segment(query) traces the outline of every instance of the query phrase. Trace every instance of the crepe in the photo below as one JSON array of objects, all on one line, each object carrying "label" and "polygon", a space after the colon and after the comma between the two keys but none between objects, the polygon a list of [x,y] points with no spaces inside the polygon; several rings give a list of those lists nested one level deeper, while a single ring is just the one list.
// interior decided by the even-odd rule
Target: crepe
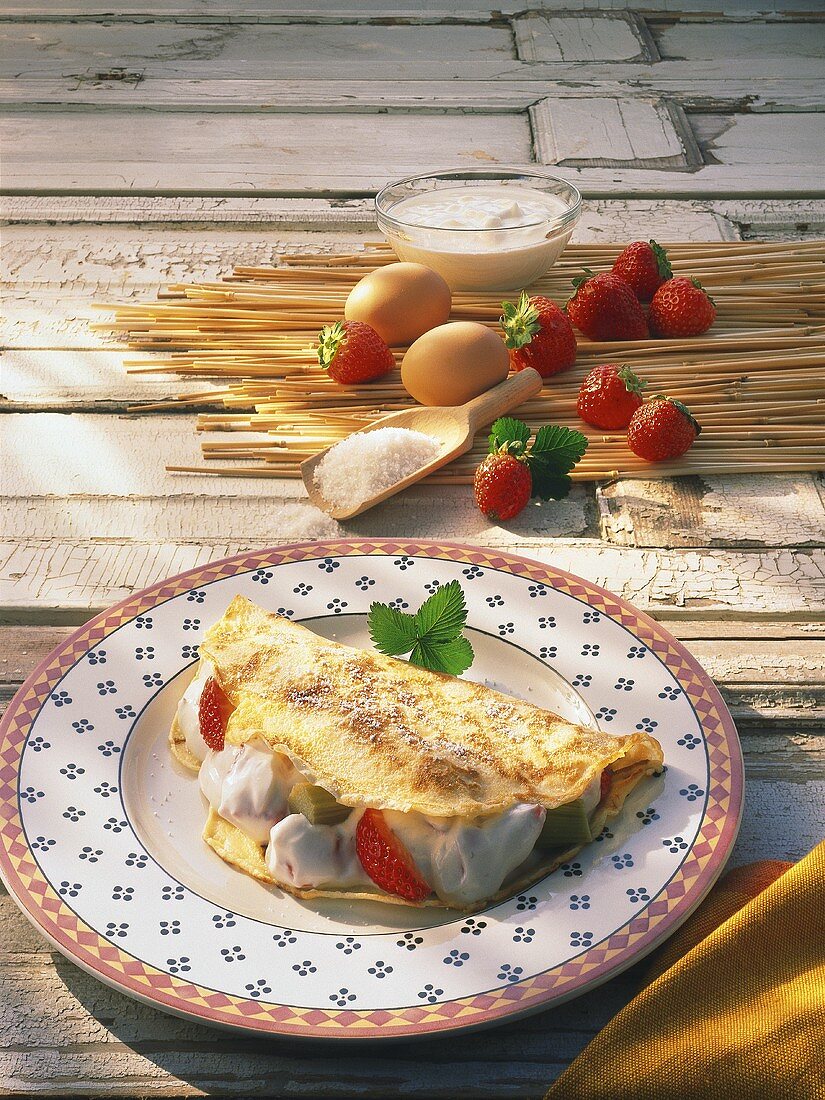
[{"label": "crepe", "polygon": [[[474,818],[499,813],[520,803],[538,804],[549,810],[576,800],[607,767],[614,775],[610,792],[590,821],[594,836],[607,819],[619,813],[628,794],[643,777],[661,770],[663,759],[660,744],[647,734],[611,735],[566,721],[554,714],[472,682],[423,669],[379,653],[358,650],[321,638],[306,628],[237,596],[219,621],[207,631],[199,652],[213,664],[221,687],[235,708],[227,721],[225,744],[241,745],[257,736],[291,759],[309,782],[320,785],[346,806],[419,813],[438,818]],[[274,882],[258,844],[211,810],[203,837],[223,858],[264,881]],[[582,848],[578,845],[564,852],[537,853],[521,877],[507,879],[500,897],[537,880]],[[375,897],[404,904],[443,905],[438,899],[412,903],[377,890],[308,890],[277,883],[297,896]],[[198,767],[175,721],[171,733],[172,749],[187,767]]]}]

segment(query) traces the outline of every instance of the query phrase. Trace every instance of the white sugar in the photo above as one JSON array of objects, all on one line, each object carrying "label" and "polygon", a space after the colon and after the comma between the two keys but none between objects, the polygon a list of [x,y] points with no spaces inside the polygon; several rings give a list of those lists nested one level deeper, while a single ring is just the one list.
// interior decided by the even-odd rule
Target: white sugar
[{"label": "white sugar", "polygon": [[353,434],[333,446],[315,469],[315,483],[322,496],[334,507],[348,509],[357,507],[366,500],[384,491],[435,459],[440,450],[440,441],[423,433],[402,428],[381,428],[371,432]]}]

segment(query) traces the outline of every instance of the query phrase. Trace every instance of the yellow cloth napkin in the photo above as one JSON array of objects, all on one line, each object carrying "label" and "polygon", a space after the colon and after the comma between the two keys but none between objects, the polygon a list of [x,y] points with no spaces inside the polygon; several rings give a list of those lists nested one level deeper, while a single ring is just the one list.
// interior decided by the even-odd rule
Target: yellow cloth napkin
[{"label": "yellow cloth napkin", "polygon": [[735,869],[722,878],[696,912],[653,957],[644,975],[646,987],[602,1029],[547,1093],[546,1100],[775,1100],[824,1100],[825,1091],[825,841],[796,865],[765,860]]}]

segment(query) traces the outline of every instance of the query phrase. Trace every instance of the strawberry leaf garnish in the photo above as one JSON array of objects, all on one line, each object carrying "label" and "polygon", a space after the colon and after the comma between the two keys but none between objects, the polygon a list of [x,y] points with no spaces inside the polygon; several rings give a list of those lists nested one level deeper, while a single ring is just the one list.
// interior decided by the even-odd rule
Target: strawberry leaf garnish
[{"label": "strawberry leaf garnish", "polygon": [[470,642],[462,636],[443,643],[437,644],[424,640],[417,642],[410,655],[409,662],[418,666],[456,676],[471,666],[474,656]]},{"label": "strawberry leaf garnish", "polygon": [[533,495],[546,499],[560,499],[568,495],[572,484],[571,480],[567,475],[582,457],[587,449],[588,441],[581,432],[556,425],[548,425],[539,429],[526,459],[532,475]]},{"label": "strawberry leaf garnish", "polygon": [[505,334],[505,343],[508,349],[518,349],[530,343],[534,335],[541,327],[539,319],[539,311],[532,303],[526,292],[522,291],[518,303],[506,301],[501,303],[503,312],[500,321]]},{"label": "strawberry leaf garnish", "polygon": [[448,584],[440,587],[423,603],[414,617],[417,638],[439,643],[450,641],[459,636],[466,622],[467,610],[462,590],[458,581],[453,581]]},{"label": "strawberry leaf garnish", "polygon": [[416,641],[415,617],[379,602],[374,602],[369,609],[368,624],[371,638],[376,648],[385,655],[396,656],[410,652]]},{"label": "strawberry leaf garnish", "polygon": [[530,430],[527,424],[515,418],[501,418],[493,424],[489,440],[490,453],[507,452],[527,463],[532,479],[532,495],[547,499],[560,499],[569,494],[572,480],[566,476],[583,455],[587,447],[587,438],[580,432],[556,425],[548,425],[539,429],[529,450]]},{"label": "strawberry leaf garnish", "polygon": [[495,421],[492,426],[489,438],[489,452],[492,453],[505,451],[515,457],[519,457],[525,453],[530,437],[530,430],[527,424],[517,418],[503,417]]},{"label": "strawberry leaf garnish", "polygon": [[437,589],[421,606],[415,614],[403,613],[377,601],[371,605],[368,617],[368,624],[373,645],[381,652],[394,657],[409,653],[408,661],[418,666],[457,676],[471,666],[474,656],[472,645],[461,633],[466,625],[467,610],[461,586],[456,580]]},{"label": "strawberry leaf garnish", "polygon": [[561,473],[566,473],[581,459],[587,449],[588,441],[581,432],[557,425],[548,425],[539,429],[530,452],[530,460],[555,465]]},{"label": "strawberry leaf garnish", "polygon": [[543,500],[561,500],[568,496],[572,488],[572,480],[567,474],[554,474],[537,467],[533,474],[533,495],[539,497]]}]

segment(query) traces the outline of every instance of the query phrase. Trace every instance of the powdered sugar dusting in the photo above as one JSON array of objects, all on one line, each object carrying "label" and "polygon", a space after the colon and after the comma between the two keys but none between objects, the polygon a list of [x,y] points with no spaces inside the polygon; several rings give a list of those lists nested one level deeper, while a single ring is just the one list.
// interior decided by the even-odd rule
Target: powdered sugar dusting
[{"label": "powdered sugar dusting", "polygon": [[355,508],[368,499],[384,491],[435,459],[440,449],[440,441],[423,433],[402,428],[381,428],[371,432],[353,434],[333,446],[318,465],[314,474],[316,487],[327,502],[337,508]]}]

